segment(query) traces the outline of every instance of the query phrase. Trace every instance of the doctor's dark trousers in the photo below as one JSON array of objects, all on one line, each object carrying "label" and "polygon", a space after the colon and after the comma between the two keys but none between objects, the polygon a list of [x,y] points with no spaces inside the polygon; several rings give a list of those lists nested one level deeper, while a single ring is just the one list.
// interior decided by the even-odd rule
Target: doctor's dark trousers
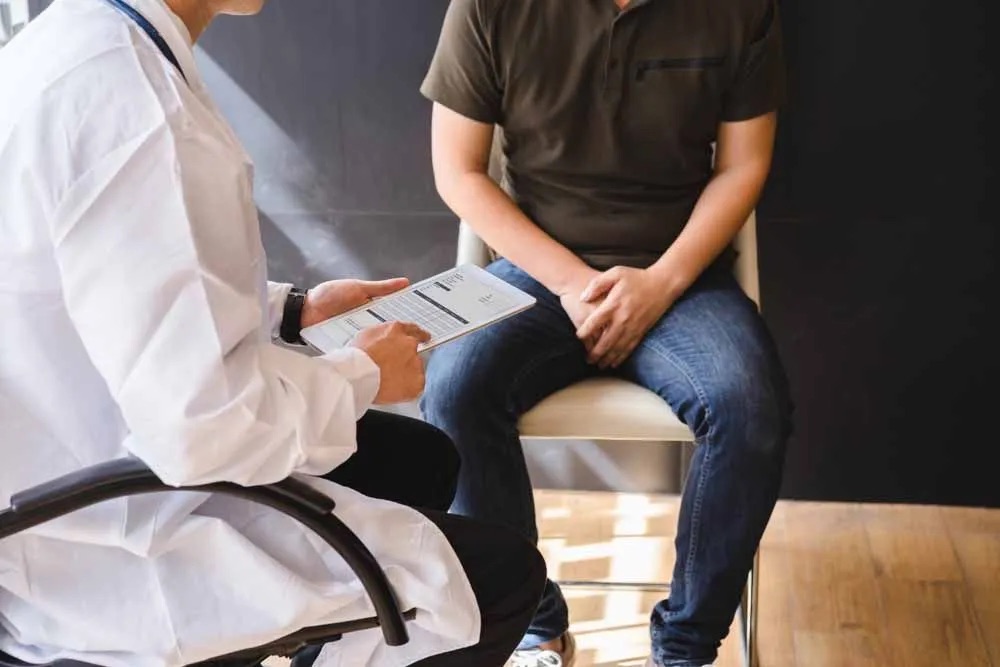
[{"label": "doctor's dark trousers", "polygon": [[[358,424],[358,450],[350,459],[325,477],[329,480],[369,496],[408,505],[421,511],[443,532],[463,565],[477,599],[482,619],[481,638],[477,645],[420,661],[416,667],[502,667],[517,646],[536,611],[546,579],[544,561],[532,544],[512,531],[445,513],[452,503],[457,482],[459,459],[453,444],[445,434],[424,422],[386,413],[371,411]],[[293,661],[293,667],[310,667],[322,648],[314,647],[302,651]]]}]

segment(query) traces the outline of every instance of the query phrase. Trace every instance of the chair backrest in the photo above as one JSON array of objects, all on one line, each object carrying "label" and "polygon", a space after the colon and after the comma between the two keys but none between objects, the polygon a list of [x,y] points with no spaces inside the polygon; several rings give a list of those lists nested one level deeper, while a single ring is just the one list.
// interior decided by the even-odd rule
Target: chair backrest
[{"label": "chair backrest", "polygon": [[756,212],[752,210],[750,215],[736,236],[733,244],[738,253],[735,261],[734,270],[735,277],[746,294],[760,307],[761,306],[758,267],[758,255],[756,225]]}]

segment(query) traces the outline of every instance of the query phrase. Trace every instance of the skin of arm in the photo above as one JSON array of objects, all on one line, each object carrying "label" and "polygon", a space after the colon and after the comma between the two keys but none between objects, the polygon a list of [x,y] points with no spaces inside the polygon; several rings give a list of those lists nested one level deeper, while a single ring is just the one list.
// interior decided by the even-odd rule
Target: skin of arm
[{"label": "skin of arm", "polygon": [[476,232],[490,247],[532,276],[560,298],[575,326],[579,327],[595,309],[595,305],[583,302],[580,297],[585,287],[600,274],[547,234],[528,218],[488,174],[488,164],[494,129],[492,125],[470,119],[440,104],[434,104],[432,120],[432,156],[436,187],[444,202]]}]

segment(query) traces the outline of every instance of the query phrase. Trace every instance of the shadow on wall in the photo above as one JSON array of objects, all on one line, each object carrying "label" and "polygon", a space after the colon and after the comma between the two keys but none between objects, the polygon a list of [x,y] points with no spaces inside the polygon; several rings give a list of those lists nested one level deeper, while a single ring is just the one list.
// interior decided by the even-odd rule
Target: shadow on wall
[{"label": "shadow on wall", "polygon": [[419,278],[452,265],[458,226],[434,191],[429,148],[429,105],[417,90],[432,54],[447,1],[439,0],[412,3],[378,0],[366,3],[332,3],[321,0],[300,0],[269,4],[259,18],[220,18],[197,48],[199,64],[215,99],[256,163],[256,196],[273,278],[307,284],[326,278],[348,276],[382,277],[399,274]]},{"label": "shadow on wall", "polygon": [[309,287],[328,279],[341,277],[378,278],[401,276],[416,280],[454,265],[457,224],[449,214],[346,214],[339,212],[302,212],[272,216],[259,207],[261,234],[267,254],[269,275],[272,279]]}]

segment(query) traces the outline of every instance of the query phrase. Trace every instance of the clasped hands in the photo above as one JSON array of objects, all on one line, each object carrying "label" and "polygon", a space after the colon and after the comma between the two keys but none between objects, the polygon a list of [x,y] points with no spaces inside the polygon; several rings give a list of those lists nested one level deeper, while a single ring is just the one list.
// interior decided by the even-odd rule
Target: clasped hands
[{"label": "clasped hands", "polygon": [[604,369],[618,367],[629,357],[643,338],[670,307],[675,297],[650,270],[617,266],[602,273],[592,269],[574,282],[560,297],[562,306],[576,327],[576,333],[587,349],[588,362]]}]

